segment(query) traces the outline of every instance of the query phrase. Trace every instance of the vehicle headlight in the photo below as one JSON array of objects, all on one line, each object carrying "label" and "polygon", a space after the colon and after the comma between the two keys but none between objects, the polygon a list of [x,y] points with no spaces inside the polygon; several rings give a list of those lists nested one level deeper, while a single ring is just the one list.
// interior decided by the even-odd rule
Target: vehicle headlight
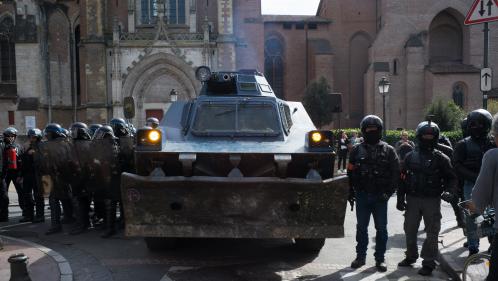
[{"label": "vehicle headlight", "polygon": [[319,132],[313,132],[311,135],[311,140],[315,143],[319,143],[322,139],[322,134]]},{"label": "vehicle headlight", "polygon": [[137,150],[142,151],[158,151],[162,149],[162,132],[157,129],[153,129],[148,128],[144,129],[141,129],[137,131]]},{"label": "vehicle headlight", "polygon": [[148,133],[148,140],[154,143],[160,140],[161,136],[160,132],[156,130],[153,130]]},{"label": "vehicle headlight", "polygon": [[316,130],[308,133],[306,137],[306,147],[308,151],[313,152],[332,152],[334,149],[333,135],[332,131],[324,131],[326,130],[320,131]]}]

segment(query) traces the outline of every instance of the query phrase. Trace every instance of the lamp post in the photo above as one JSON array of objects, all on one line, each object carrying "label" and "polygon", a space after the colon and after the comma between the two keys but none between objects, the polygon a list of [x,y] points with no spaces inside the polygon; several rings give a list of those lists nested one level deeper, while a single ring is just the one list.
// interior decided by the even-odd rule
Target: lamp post
[{"label": "lamp post", "polygon": [[172,89],[170,93],[170,101],[172,102],[176,102],[178,97],[177,91],[174,89]]},{"label": "lamp post", "polygon": [[389,92],[390,86],[391,84],[387,78],[388,77],[382,77],[378,85],[379,89],[379,93],[382,95],[383,109],[383,123],[384,121],[383,136],[385,140],[386,132],[386,125],[385,127],[386,121],[386,109],[385,98],[386,96]]}]

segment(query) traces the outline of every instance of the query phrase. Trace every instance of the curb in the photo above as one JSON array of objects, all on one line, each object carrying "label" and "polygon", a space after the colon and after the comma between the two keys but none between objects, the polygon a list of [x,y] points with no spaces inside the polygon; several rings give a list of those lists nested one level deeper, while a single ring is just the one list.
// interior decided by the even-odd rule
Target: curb
[{"label": "curb", "polygon": [[33,242],[29,241],[2,235],[0,235],[1,239],[9,240],[24,244],[34,248],[44,253],[54,260],[58,264],[58,268],[60,273],[60,281],[73,281],[73,273],[71,267],[69,263],[62,255],[55,251],[51,249]]},{"label": "curb", "polygon": [[[439,248],[438,246],[438,261],[443,271],[449,275],[452,280],[459,281],[461,281],[461,277],[459,273],[457,272],[456,271],[444,257],[444,248]],[[441,233],[447,230],[456,226],[456,221],[450,221],[452,222],[447,222],[442,224],[440,233]],[[444,235],[442,238],[444,242]]]}]

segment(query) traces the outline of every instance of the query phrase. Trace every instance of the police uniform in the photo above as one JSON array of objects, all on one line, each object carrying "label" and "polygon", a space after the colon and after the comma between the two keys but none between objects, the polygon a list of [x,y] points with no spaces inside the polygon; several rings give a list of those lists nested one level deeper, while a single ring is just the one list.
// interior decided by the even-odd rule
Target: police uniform
[{"label": "police uniform", "polygon": [[72,148],[74,152],[74,156],[72,160],[74,168],[74,175],[71,184],[73,207],[75,211],[76,219],[76,227],[70,231],[70,234],[78,234],[86,231],[90,224],[89,211],[90,213],[90,195],[88,191],[89,179],[90,171],[89,166],[91,157],[89,156],[91,152],[91,137],[86,124],[81,122],[76,122],[71,125],[70,132],[72,140]]},{"label": "police uniform", "polygon": [[385,255],[388,236],[387,229],[387,202],[395,190],[399,177],[399,163],[397,155],[393,147],[380,140],[383,127],[382,120],[376,116],[370,115],[363,119],[360,126],[365,140],[364,142],[353,147],[350,157],[348,168],[348,175],[350,179],[350,202],[356,200],[356,207],[357,227],[356,238],[357,242],[356,251],[357,257],[350,266],[354,268],[358,268],[365,264],[366,255],[368,243],[368,227],[370,218],[373,214],[376,231],[376,236],[375,254],[376,266],[379,271],[386,271],[385,262]]},{"label": "police uniform", "polygon": [[[2,169],[0,173],[0,177],[2,182],[0,194],[1,192],[0,213],[0,221],[8,221],[8,207],[9,205],[8,190],[10,183],[13,183],[17,193],[19,205],[22,211],[22,217],[26,216],[25,200],[21,182],[21,175],[22,163],[21,159],[23,154],[23,150],[21,146],[14,141],[17,135],[17,130],[9,126],[4,132],[4,142],[1,150],[2,156]],[[10,136],[14,136],[14,140],[11,144],[5,139]]]},{"label": "police uniform", "polygon": [[[51,176],[53,183],[53,187],[49,195],[49,200],[51,220],[51,228],[45,233],[48,235],[60,232],[62,231],[62,223],[71,223],[74,221],[73,214],[73,206],[71,200],[70,182],[74,173],[72,172],[74,167],[70,164],[72,157],[71,146],[61,126],[57,124],[48,124],[44,131],[47,139],[40,147],[43,161],[46,166],[46,172]],[[62,213],[61,204],[64,212],[64,219],[61,220]]]},{"label": "police uniform", "polygon": [[[406,257],[398,266],[411,266],[418,258],[417,235],[421,219],[423,218],[427,236],[423,244],[421,255],[423,259],[422,268],[418,273],[422,275],[430,275],[436,265],[435,261],[438,254],[438,237],[441,226],[441,195],[450,202],[456,192],[457,178],[452,166],[450,158],[442,152],[435,148],[438,147],[439,129],[435,123],[423,122],[417,127],[417,149],[407,155],[402,167],[402,179],[398,195],[397,208],[402,211],[406,209],[404,227],[406,239]],[[439,146],[445,150],[448,146]]]},{"label": "police uniform", "polygon": [[23,188],[25,199],[27,216],[20,221],[23,222],[27,221],[38,222],[44,222],[44,206],[45,206],[40,174],[38,162],[39,144],[41,142],[42,134],[39,129],[30,129],[28,132],[28,137],[37,139],[33,140],[30,139],[30,143],[25,152],[22,159],[23,164],[22,166]]},{"label": "police uniform", "polygon": [[[472,190],[480,170],[483,156],[488,150],[496,147],[495,143],[488,136],[491,126],[492,120],[492,116],[487,110],[479,109],[468,114],[467,119],[467,131],[468,136],[456,144],[453,160],[455,168],[458,173],[463,179],[463,196],[465,200],[470,200]],[[476,231],[477,227],[473,219],[469,217],[466,221],[467,237],[469,256],[479,252],[479,238]]]}]

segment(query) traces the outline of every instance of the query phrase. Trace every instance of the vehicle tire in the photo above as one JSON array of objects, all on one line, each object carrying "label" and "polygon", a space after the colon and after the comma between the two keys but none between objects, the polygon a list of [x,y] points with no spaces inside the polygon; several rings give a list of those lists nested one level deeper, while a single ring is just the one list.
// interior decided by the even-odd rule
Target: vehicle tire
[{"label": "vehicle tire", "polygon": [[178,245],[178,239],[176,238],[153,237],[152,237],[146,237],[144,238],[147,248],[151,251],[155,251],[168,250],[175,249]]},{"label": "vehicle tire", "polygon": [[323,247],[325,242],[325,238],[311,239],[294,238],[295,243],[295,247],[299,250],[301,251],[312,252],[319,252],[322,248]]},{"label": "vehicle tire", "polygon": [[475,254],[470,257],[465,261],[464,268],[462,274],[462,281],[485,280],[489,272],[490,266],[490,255],[484,254]]}]

